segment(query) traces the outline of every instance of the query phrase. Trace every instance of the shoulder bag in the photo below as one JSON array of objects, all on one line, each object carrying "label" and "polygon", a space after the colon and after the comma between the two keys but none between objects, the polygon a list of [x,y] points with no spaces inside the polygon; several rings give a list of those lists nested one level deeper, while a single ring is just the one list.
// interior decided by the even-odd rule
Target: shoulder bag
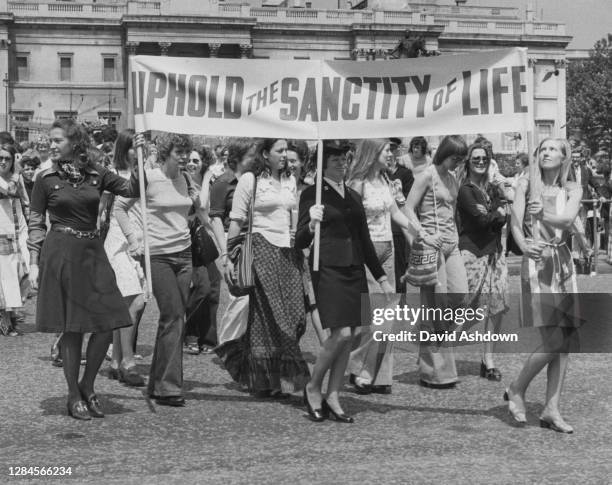
[{"label": "shoulder bag", "polygon": [[[404,281],[416,287],[429,286],[435,286],[438,282],[438,266],[439,250],[427,245],[421,238],[417,238],[413,243],[410,248],[408,267],[404,276]],[[433,201],[434,219],[436,227],[436,232],[439,232],[437,212],[437,204],[435,186],[435,176],[432,172],[432,185]]]},{"label": "shoulder bag", "polygon": [[[214,261],[219,257],[219,253],[216,244],[203,225],[197,216],[187,223],[190,231],[192,258],[192,265],[195,267],[206,266]],[[184,173],[185,178],[188,186],[188,191],[192,190],[192,183],[188,175]]]},{"label": "shoulder bag", "polygon": [[255,177],[248,213],[248,225],[247,232],[231,239],[227,242],[228,257],[232,262],[234,266],[234,284],[229,284],[229,292],[234,296],[242,296],[247,295],[254,286],[253,256],[252,239],[252,231],[253,215],[257,186],[257,177]]}]

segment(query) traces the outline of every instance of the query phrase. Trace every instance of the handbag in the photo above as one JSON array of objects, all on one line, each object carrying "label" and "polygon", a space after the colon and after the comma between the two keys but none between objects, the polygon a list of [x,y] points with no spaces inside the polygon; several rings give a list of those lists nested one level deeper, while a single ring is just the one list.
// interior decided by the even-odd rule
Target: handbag
[{"label": "handbag", "polygon": [[233,238],[229,239],[227,243],[228,257],[232,262],[234,266],[233,278],[234,284],[228,284],[230,294],[234,296],[243,296],[248,294],[255,284],[255,277],[253,269],[252,227],[253,219],[253,210],[255,202],[257,183],[257,177],[255,177],[248,213],[248,225],[247,232]]},{"label": "handbag", "polygon": [[[203,225],[199,218],[196,215],[188,224],[190,232],[192,259],[192,265],[195,267],[206,266],[216,260],[219,256],[219,251],[214,241]],[[183,173],[188,187],[188,192],[191,193],[193,189],[193,185],[191,180],[187,173]],[[195,212],[195,207],[191,209]]]},{"label": "handbag", "polygon": [[219,252],[215,243],[197,216],[194,219],[189,222],[190,235],[191,239],[192,263],[194,267],[206,266],[215,261],[219,256]]},{"label": "handbag", "polygon": [[[427,245],[420,237],[411,245],[409,257],[408,267],[403,278],[404,281],[416,287],[427,286],[432,286],[438,284],[438,266],[439,250]],[[437,204],[435,188],[435,181],[432,176],[432,184],[434,215],[434,219],[436,227],[436,233],[439,229],[437,214]]]}]

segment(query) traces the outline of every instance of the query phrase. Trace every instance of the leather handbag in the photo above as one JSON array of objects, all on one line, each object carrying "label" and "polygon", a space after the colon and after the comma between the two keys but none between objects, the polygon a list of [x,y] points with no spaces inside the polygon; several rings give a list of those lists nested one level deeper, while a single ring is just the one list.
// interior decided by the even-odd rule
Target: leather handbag
[{"label": "leather handbag", "polygon": [[[197,216],[188,222],[190,232],[192,259],[192,265],[195,267],[206,266],[216,260],[219,256],[219,251],[214,241]],[[187,184],[189,193],[193,192],[193,185],[190,177],[185,173],[183,173]],[[195,211],[195,204],[192,210]]]},{"label": "leather handbag", "polygon": [[189,222],[190,235],[191,239],[192,263],[194,267],[206,266],[215,261],[219,256],[219,252],[217,247],[211,236],[208,233],[198,217],[196,217]]},{"label": "leather handbag", "polygon": [[248,294],[255,284],[255,277],[253,269],[252,227],[253,219],[253,210],[255,202],[257,183],[257,177],[255,177],[248,213],[248,225],[247,232],[228,240],[227,245],[228,257],[232,262],[234,266],[234,283],[228,285],[230,294],[234,296],[243,296]]},{"label": "leather handbag", "polygon": [[[430,286],[435,286],[438,282],[438,266],[439,250],[428,245],[420,238],[413,242],[410,248],[408,266],[405,274],[403,280],[415,287]],[[432,174],[432,187],[433,197],[434,219],[436,227],[436,232],[439,232],[437,212],[437,202],[436,198],[434,174]]]}]

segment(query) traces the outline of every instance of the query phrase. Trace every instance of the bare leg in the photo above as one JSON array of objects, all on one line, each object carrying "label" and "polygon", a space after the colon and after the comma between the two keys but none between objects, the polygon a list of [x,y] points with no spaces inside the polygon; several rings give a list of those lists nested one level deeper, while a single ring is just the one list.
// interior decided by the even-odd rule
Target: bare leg
[{"label": "bare leg", "polygon": [[350,328],[342,328],[338,346],[338,353],[330,368],[330,373],[327,390],[327,395],[326,399],[332,410],[338,414],[344,414],[339,401],[339,391],[344,382],[344,376],[350,356],[353,333]]},{"label": "bare leg", "polygon": [[144,300],[142,295],[134,295],[123,298],[128,306],[131,320],[133,324],[132,326],[119,329],[120,337],[121,360],[120,362],[122,367],[126,369],[135,366],[134,353],[132,345],[134,337],[134,331],[135,327],[139,322],[145,308]]},{"label": "bare leg", "polygon": [[306,390],[310,399],[310,403],[314,409],[320,408],[322,400],[322,386],[325,375],[332,365],[343,348],[346,337],[346,331],[350,332],[350,328],[339,328],[332,329],[330,337],[326,339],[314,365],[311,379],[306,386]]},{"label": "bare leg", "polygon": [[78,383],[81,357],[81,349],[83,334],[74,332],[65,332],[62,337],[60,342],[61,350],[61,356],[63,360],[63,369],[68,388],[68,402],[72,403],[76,401],[81,400],[81,396]]},{"label": "bare leg", "polygon": [[548,366],[547,375],[546,403],[541,415],[541,419],[551,422],[562,431],[567,432],[571,432],[574,430],[564,420],[561,415],[559,409],[559,403],[567,367],[569,360],[569,353],[560,353],[555,356]]},{"label": "bare leg", "polygon": [[112,342],[113,346],[112,351],[112,357],[110,365],[112,369],[118,369],[120,365],[122,358],[121,338],[120,333],[120,329],[113,331],[113,335]]},{"label": "bare leg", "polygon": [[89,340],[87,348],[85,371],[79,386],[85,397],[87,398],[94,394],[94,383],[96,376],[105,357],[109,345],[112,338],[112,331],[91,334]]},{"label": "bare leg", "polygon": [[[484,349],[482,361],[488,369],[495,368],[493,357],[494,347],[494,342],[484,342]],[[487,319],[485,326],[485,333],[489,332],[498,333],[501,326],[502,314],[497,314]]]}]

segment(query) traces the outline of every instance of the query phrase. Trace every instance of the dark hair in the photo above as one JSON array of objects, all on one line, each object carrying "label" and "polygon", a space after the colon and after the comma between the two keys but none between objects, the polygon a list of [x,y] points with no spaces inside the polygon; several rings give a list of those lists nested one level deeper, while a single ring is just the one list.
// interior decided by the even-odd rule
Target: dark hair
[{"label": "dark hair", "polygon": [[308,144],[303,140],[288,140],[288,150],[294,151],[298,156],[300,160],[304,164],[307,162],[309,154]]},{"label": "dark hair", "polygon": [[[256,152],[255,159],[251,170],[257,177],[264,172],[270,172],[270,168],[268,160],[263,156],[263,152],[270,152],[273,146],[280,140],[285,141],[285,138],[275,139],[266,138],[259,141]],[[287,174],[288,170],[286,165],[282,173]]]},{"label": "dark hair", "polygon": [[529,165],[529,156],[527,153],[523,152],[517,154],[516,159],[520,161],[523,167],[525,167]]},{"label": "dark hair", "polygon": [[174,148],[179,148],[189,153],[192,149],[192,140],[186,135],[171,133],[166,133],[164,132],[157,137],[155,143],[157,147],[159,156],[158,162],[165,163],[171,152]]},{"label": "dark hair", "polygon": [[253,140],[248,138],[239,138],[231,141],[227,147],[228,152],[228,156],[227,163],[229,168],[233,171],[235,171],[237,166],[256,143],[257,142]]},{"label": "dark hair", "polygon": [[409,152],[412,153],[415,146],[419,146],[422,147],[423,154],[425,154],[426,153],[428,149],[428,145],[427,141],[424,137],[420,136],[417,136],[412,138],[409,144]]},{"label": "dark hair", "polygon": [[97,145],[98,145],[102,144],[104,140],[103,139],[102,132],[100,131],[94,131],[92,134],[93,142]]},{"label": "dark hair", "polygon": [[7,144],[14,145],[15,141],[12,136],[10,132],[6,131],[2,131],[1,133],[0,131],[0,145],[9,145]]},{"label": "dark hair", "polygon": [[118,135],[117,136],[117,131],[113,128],[109,126],[104,126],[101,131],[103,142],[107,142],[114,143]]},{"label": "dark hair", "polygon": [[200,148],[196,150],[200,156],[202,164],[201,166],[200,173],[203,176],[208,169],[215,161],[215,157],[213,152],[208,145],[202,145]]},{"label": "dark hair", "polygon": [[2,143],[0,146],[0,150],[9,152],[11,156],[12,160],[11,169],[10,168],[11,173],[14,173],[15,169],[15,159],[16,149],[14,145],[9,143]]},{"label": "dark hair", "polygon": [[40,166],[41,162],[39,157],[35,155],[26,155],[21,158],[20,164],[21,162],[22,167],[27,166],[25,165],[30,166],[34,168],[38,168]]},{"label": "dark hair", "polygon": [[121,170],[125,170],[132,169],[128,155],[129,150],[133,147],[133,137],[135,133],[133,129],[127,129],[120,132],[117,137],[115,144],[113,162],[116,169]]},{"label": "dark hair", "polygon": [[468,151],[467,145],[464,139],[458,135],[448,135],[443,138],[434,156],[433,161],[433,165],[440,165],[443,161],[452,156],[460,156],[465,157]]},{"label": "dark hair", "polygon": [[91,146],[90,138],[85,128],[72,119],[58,119],[53,122],[51,129],[59,128],[63,130],[65,137],[73,144],[73,154],[84,160],[87,156]]},{"label": "dark hair", "polygon": [[460,184],[467,182],[470,174],[471,167],[469,161],[471,157],[474,150],[479,149],[483,150],[487,159],[487,163],[490,164],[492,157],[490,152],[486,144],[480,143],[474,143],[468,147],[466,157],[467,162],[464,169],[458,178]]}]

